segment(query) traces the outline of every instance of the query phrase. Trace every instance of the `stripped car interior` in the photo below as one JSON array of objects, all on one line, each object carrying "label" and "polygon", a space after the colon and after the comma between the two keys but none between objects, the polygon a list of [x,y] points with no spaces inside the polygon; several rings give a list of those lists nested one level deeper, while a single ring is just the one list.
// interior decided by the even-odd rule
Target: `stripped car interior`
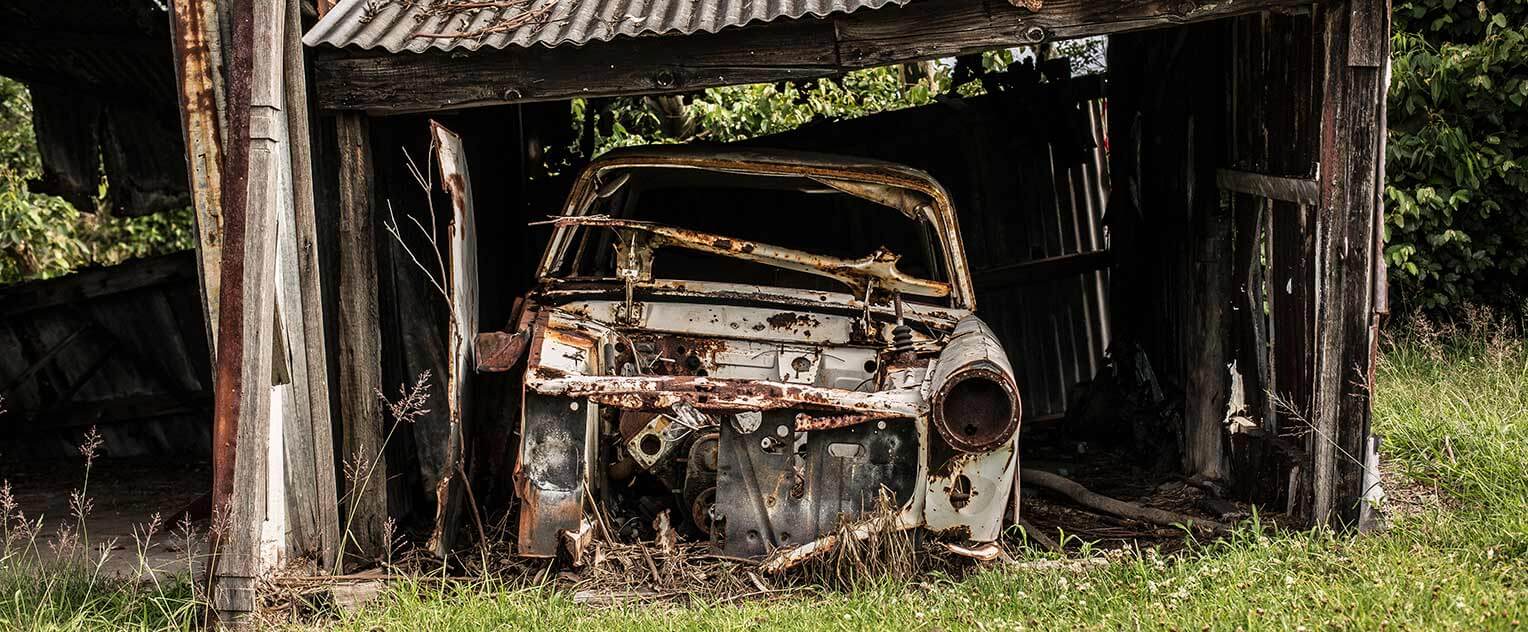
[{"label": "stripped car interior", "polygon": [[[514,485],[519,498],[518,549],[524,556],[555,557],[568,539],[605,519],[604,529],[628,537],[643,537],[665,511],[681,537],[710,542],[721,555],[798,560],[828,546],[826,536],[881,507],[874,529],[916,530],[964,548],[987,546],[999,537],[1015,485],[1020,404],[1013,368],[992,331],[974,314],[974,291],[949,195],[926,173],[886,162],[799,152],[673,147],[618,149],[591,163],[577,179],[561,213],[548,220],[552,233],[537,270],[536,288],[521,302],[509,329],[478,336],[476,354],[479,371],[503,371],[525,359]],[[767,200],[778,213],[737,213],[732,202],[742,197]]]}]

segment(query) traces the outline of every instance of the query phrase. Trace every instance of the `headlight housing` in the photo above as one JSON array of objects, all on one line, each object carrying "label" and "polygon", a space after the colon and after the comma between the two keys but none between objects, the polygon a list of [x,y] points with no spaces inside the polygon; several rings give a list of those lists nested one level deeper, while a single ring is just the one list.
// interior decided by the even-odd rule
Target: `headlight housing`
[{"label": "headlight housing", "polygon": [[987,452],[1011,439],[1019,428],[1021,402],[1008,358],[990,329],[976,317],[969,316],[958,323],[950,342],[940,354],[933,379],[932,412],[933,424],[947,443],[953,448],[967,452]]}]

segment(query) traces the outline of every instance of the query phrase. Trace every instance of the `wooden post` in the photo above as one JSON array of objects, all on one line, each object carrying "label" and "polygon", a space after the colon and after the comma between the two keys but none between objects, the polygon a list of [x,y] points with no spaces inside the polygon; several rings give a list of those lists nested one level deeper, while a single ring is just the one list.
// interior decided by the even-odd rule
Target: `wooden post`
[{"label": "wooden post", "polygon": [[312,558],[324,569],[332,568],[339,550],[339,522],[332,434],[330,390],[318,242],[309,107],[303,47],[301,43],[300,0],[287,0],[284,45],[285,100],[290,169],[291,213],[282,217],[282,240],[291,246],[284,249],[280,270],[284,297],[282,317],[293,391],[283,434],[288,485],[287,496],[290,527],[289,545],[294,553]]},{"label": "wooden post", "polygon": [[217,394],[218,416],[232,416],[236,433],[231,452],[232,469],[226,504],[214,509],[224,511],[226,523],[213,568],[211,604],[220,626],[245,627],[256,604],[257,577],[266,569],[260,554],[261,533],[267,510],[268,468],[274,323],[276,227],[278,202],[283,192],[284,123],[282,119],[281,38],[285,0],[255,0],[235,13],[235,32],[249,37],[249,56],[235,61],[234,74],[248,90],[246,116],[230,128],[247,140],[246,152],[231,152],[230,161],[246,155],[243,199],[228,208],[229,237],[224,261],[218,357]]},{"label": "wooden post", "polygon": [[336,123],[339,143],[339,292],[340,406],[343,425],[344,458],[349,462],[347,470],[360,469],[360,477],[347,482],[341,528],[358,555],[378,556],[385,545],[382,526],[387,516],[387,471],[384,451],[384,426],[378,393],[381,386],[381,363],[375,246],[372,199],[372,161],[368,122],[364,114],[349,112],[338,115]]},{"label": "wooden post", "polygon": [[222,78],[220,71],[222,46],[214,0],[172,0],[172,37],[174,44],[180,112],[187,159],[188,180],[195,215],[197,260],[209,348],[215,352],[223,238],[221,168],[222,155],[220,114],[224,109]]},{"label": "wooden post", "polygon": [[1364,447],[1368,436],[1376,333],[1377,239],[1385,127],[1383,108],[1387,87],[1390,6],[1388,0],[1335,0],[1321,5],[1318,21],[1325,54],[1321,86],[1319,203],[1316,210],[1316,300],[1314,417],[1307,445],[1311,459],[1311,505],[1308,520],[1342,526],[1357,524],[1363,490]]}]

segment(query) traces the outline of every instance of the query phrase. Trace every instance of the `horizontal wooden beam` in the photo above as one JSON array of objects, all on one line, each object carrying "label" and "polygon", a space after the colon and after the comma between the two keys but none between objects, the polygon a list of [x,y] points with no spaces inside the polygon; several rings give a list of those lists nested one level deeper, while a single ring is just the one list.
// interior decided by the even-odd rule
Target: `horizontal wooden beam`
[{"label": "horizontal wooden beam", "polygon": [[1226,169],[1217,169],[1217,186],[1224,190],[1309,206],[1315,205],[1318,200],[1318,182],[1313,179],[1276,176]]},{"label": "horizontal wooden beam", "polygon": [[1268,10],[1293,11],[1310,4],[1310,0],[1250,0],[1235,3],[1194,0],[1051,0],[1035,13],[1000,0],[920,0],[901,8],[890,7],[831,17],[781,21],[710,34],[624,38],[586,45],[389,54],[381,51],[319,50],[315,62],[315,82],[319,106],[331,110],[362,110],[375,114],[405,113],[568,98],[685,92],[710,87],[830,76],[855,69],[950,56],[1003,47],[1202,21]]},{"label": "horizontal wooden beam", "polygon": [[36,310],[63,305],[170,283],[196,281],[196,261],[191,250],[137,260],[119,265],[83,271],[59,278],[24,283],[0,289],[0,318],[10,317]]}]

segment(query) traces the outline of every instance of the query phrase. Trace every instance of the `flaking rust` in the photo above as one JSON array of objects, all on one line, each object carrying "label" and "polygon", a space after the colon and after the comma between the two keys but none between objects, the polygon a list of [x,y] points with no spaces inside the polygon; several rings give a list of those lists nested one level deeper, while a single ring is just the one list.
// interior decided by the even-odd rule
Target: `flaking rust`
[{"label": "flaking rust", "polygon": [[[919,171],[876,161],[765,151],[717,152],[679,148],[614,150],[588,167],[576,182],[541,263],[536,289],[522,300],[513,329],[477,337],[480,371],[508,371],[524,358],[524,393],[516,487],[520,497],[520,554],[551,557],[560,545],[579,557],[588,546],[591,520],[632,526],[612,537],[650,538],[654,515],[668,515],[676,537],[708,541],[723,554],[771,558],[766,567],[780,570],[830,551],[844,539],[920,527],[973,551],[998,537],[1014,478],[1018,401],[1010,366],[991,332],[973,314],[973,292],[953,209],[941,186]],[[725,186],[731,177],[742,195],[761,178],[777,179],[771,187],[850,196],[892,207],[909,234],[933,235],[941,242],[932,281],[902,272],[899,256],[883,247],[856,258],[829,257],[803,249],[621,216],[605,201],[642,192],[647,174],[667,173],[663,186],[675,187],[674,169],[709,172],[707,186]],[[683,250],[815,277],[839,290],[663,278],[653,263]],[[627,198],[620,208],[643,208]]]}]

